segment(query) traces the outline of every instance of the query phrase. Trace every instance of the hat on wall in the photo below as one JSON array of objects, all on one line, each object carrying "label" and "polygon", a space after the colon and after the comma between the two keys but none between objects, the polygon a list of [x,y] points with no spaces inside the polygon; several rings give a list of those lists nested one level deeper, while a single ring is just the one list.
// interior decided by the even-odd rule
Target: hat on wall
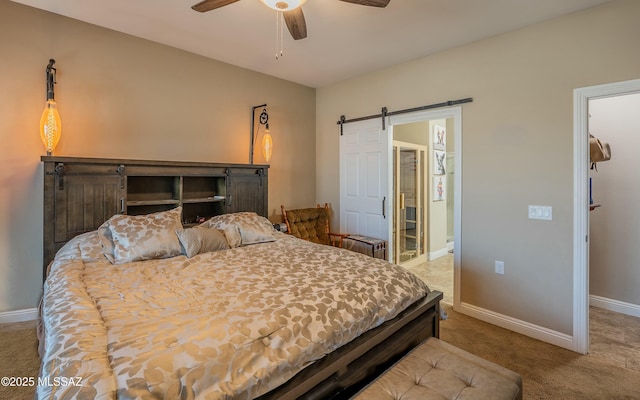
[{"label": "hat on wall", "polygon": [[595,165],[595,163],[610,160],[611,156],[611,152],[609,143],[604,142],[604,143],[594,136],[590,134],[589,139],[590,157],[592,164],[592,169]]}]

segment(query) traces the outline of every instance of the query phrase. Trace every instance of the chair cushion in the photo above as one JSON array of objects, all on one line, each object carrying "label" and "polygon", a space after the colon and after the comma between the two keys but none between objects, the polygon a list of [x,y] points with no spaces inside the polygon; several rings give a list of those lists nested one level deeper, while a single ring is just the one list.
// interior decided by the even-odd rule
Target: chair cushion
[{"label": "chair cushion", "polygon": [[330,244],[329,240],[328,229],[329,217],[326,208],[305,208],[307,209],[286,210],[286,217],[288,221],[290,229],[290,233],[296,237],[316,243],[325,244]]}]

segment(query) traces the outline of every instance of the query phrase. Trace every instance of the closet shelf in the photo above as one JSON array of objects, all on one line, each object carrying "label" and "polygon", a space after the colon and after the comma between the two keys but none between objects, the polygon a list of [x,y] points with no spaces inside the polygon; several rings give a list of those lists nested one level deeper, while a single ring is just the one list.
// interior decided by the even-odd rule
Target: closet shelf
[{"label": "closet shelf", "polygon": [[221,202],[225,201],[225,197],[223,196],[208,196],[210,197],[198,198],[189,198],[187,199],[183,198],[182,203],[185,204],[196,203],[217,202]]}]

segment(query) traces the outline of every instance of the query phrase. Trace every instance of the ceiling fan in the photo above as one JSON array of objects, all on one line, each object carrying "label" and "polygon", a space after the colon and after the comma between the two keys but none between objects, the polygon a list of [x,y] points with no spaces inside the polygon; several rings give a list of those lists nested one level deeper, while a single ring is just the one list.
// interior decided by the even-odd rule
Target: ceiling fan
[{"label": "ceiling fan", "polygon": [[[293,39],[297,40],[302,39],[307,37],[307,32],[306,23],[301,6],[307,0],[259,0],[269,7],[277,11],[282,12],[286,25]],[[192,6],[193,10],[201,12],[207,12],[236,2],[240,0],[204,0]],[[340,0],[342,1],[360,5],[378,7],[386,7],[391,0]]]}]

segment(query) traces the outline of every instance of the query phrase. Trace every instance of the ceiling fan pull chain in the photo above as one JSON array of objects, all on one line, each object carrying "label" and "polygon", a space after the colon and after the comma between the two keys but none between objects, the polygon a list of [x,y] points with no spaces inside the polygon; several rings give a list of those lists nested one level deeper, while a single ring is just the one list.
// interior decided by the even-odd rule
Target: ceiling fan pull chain
[{"label": "ceiling fan pull chain", "polygon": [[283,19],[284,19],[282,11],[277,11],[276,14],[276,52],[275,56],[276,60],[283,56]]},{"label": "ceiling fan pull chain", "polygon": [[279,34],[279,18],[280,20],[279,12],[276,12],[276,48],[275,59],[278,60],[278,52]]},{"label": "ceiling fan pull chain", "polygon": [[283,56],[284,46],[284,21],[284,17],[283,12],[279,12],[280,30],[280,54],[281,58]]}]

